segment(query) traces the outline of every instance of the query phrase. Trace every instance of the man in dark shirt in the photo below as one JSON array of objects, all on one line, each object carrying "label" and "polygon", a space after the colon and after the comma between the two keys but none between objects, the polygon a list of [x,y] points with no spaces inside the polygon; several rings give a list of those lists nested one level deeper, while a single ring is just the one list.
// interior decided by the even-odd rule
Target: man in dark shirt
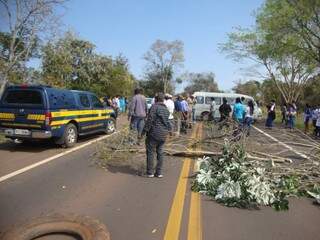
[{"label": "man in dark shirt", "polygon": [[[171,130],[171,126],[169,122],[169,116],[170,114],[166,106],[163,102],[164,102],[164,94],[160,93],[155,97],[155,103],[150,109],[146,123],[143,133],[147,134],[146,141],[147,167],[147,177],[156,177],[163,178],[162,172],[163,158],[163,149],[166,139],[167,135]],[[156,150],[157,156],[157,163],[156,168],[154,173],[154,164],[153,160],[154,154],[154,150]]]},{"label": "man in dark shirt", "polygon": [[224,96],[223,100],[223,104],[219,107],[220,117],[220,122],[221,122],[229,118],[230,114],[232,110],[230,105],[227,102],[227,100]]}]

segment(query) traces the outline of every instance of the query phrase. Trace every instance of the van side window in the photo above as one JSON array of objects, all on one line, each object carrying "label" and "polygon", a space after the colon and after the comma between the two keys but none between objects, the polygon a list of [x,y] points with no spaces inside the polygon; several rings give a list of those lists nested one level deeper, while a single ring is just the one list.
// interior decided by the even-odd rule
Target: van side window
[{"label": "van side window", "polygon": [[228,104],[233,105],[235,104],[235,98],[226,98],[228,103]]},{"label": "van side window", "polygon": [[90,95],[90,96],[92,103],[93,108],[102,108],[104,107],[100,100],[95,96],[94,95]]},{"label": "van side window", "polygon": [[199,104],[204,104],[204,97],[202,96],[197,96],[196,99],[196,103]]},{"label": "van side window", "polygon": [[211,105],[213,98],[214,98],[216,105],[221,105],[221,98],[219,97],[206,97],[205,101],[207,105],[208,104]]},{"label": "van side window", "polygon": [[85,94],[79,94],[79,98],[80,102],[83,107],[88,108],[90,107],[90,103],[87,95]]}]

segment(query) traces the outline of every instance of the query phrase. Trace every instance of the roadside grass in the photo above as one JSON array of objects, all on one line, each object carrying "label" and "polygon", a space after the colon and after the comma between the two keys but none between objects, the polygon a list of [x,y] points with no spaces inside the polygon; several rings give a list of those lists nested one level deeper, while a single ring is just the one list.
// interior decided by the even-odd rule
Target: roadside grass
[{"label": "roadside grass", "polygon": [[[295,127],[300,130],[304,130],[304,123],[303,116],[302,114],[298,114],[296,117],[295,123]],[[277,112],[277,116],[275,120],[276,125],[277,124],[281,124],[281,121],[282,117],[281,112]],[[311,127],[311,121],[310,123],[310,129]]]}]

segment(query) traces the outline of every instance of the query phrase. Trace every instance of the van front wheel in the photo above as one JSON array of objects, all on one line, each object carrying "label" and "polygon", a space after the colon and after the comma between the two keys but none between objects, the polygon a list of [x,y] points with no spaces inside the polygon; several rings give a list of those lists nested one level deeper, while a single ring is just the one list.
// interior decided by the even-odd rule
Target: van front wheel
[{"label": "van front wheel", "polygon": [[72,147],[76,144],[78,137],[77,127],[74,124],[70,123],[65,127],[64,135],[63,133],[62,139],[63,137],[62,145],[67,148]]}]

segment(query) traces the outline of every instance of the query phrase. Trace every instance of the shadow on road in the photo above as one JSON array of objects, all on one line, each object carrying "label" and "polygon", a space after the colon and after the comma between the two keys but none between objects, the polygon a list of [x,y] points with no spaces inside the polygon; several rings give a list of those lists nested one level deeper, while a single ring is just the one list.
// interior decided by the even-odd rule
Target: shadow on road
[{"label": "shadow on road", "polygon": [[[2,143],[0,143],[0,150],[8,151],[13,152],[17,152],[36,153],[41,152],[53,149],[61,149],[62,147],[56,144],[55,144],[53,140],[41,140],[27,141],[20,143],[16,143],[11,140],[8,139],[8,140]],[[91,135],[83,136],[79,137],[79,139],[77,145],[81,144],[99,137],[103,135],[104,134],[93,134]]]}]

